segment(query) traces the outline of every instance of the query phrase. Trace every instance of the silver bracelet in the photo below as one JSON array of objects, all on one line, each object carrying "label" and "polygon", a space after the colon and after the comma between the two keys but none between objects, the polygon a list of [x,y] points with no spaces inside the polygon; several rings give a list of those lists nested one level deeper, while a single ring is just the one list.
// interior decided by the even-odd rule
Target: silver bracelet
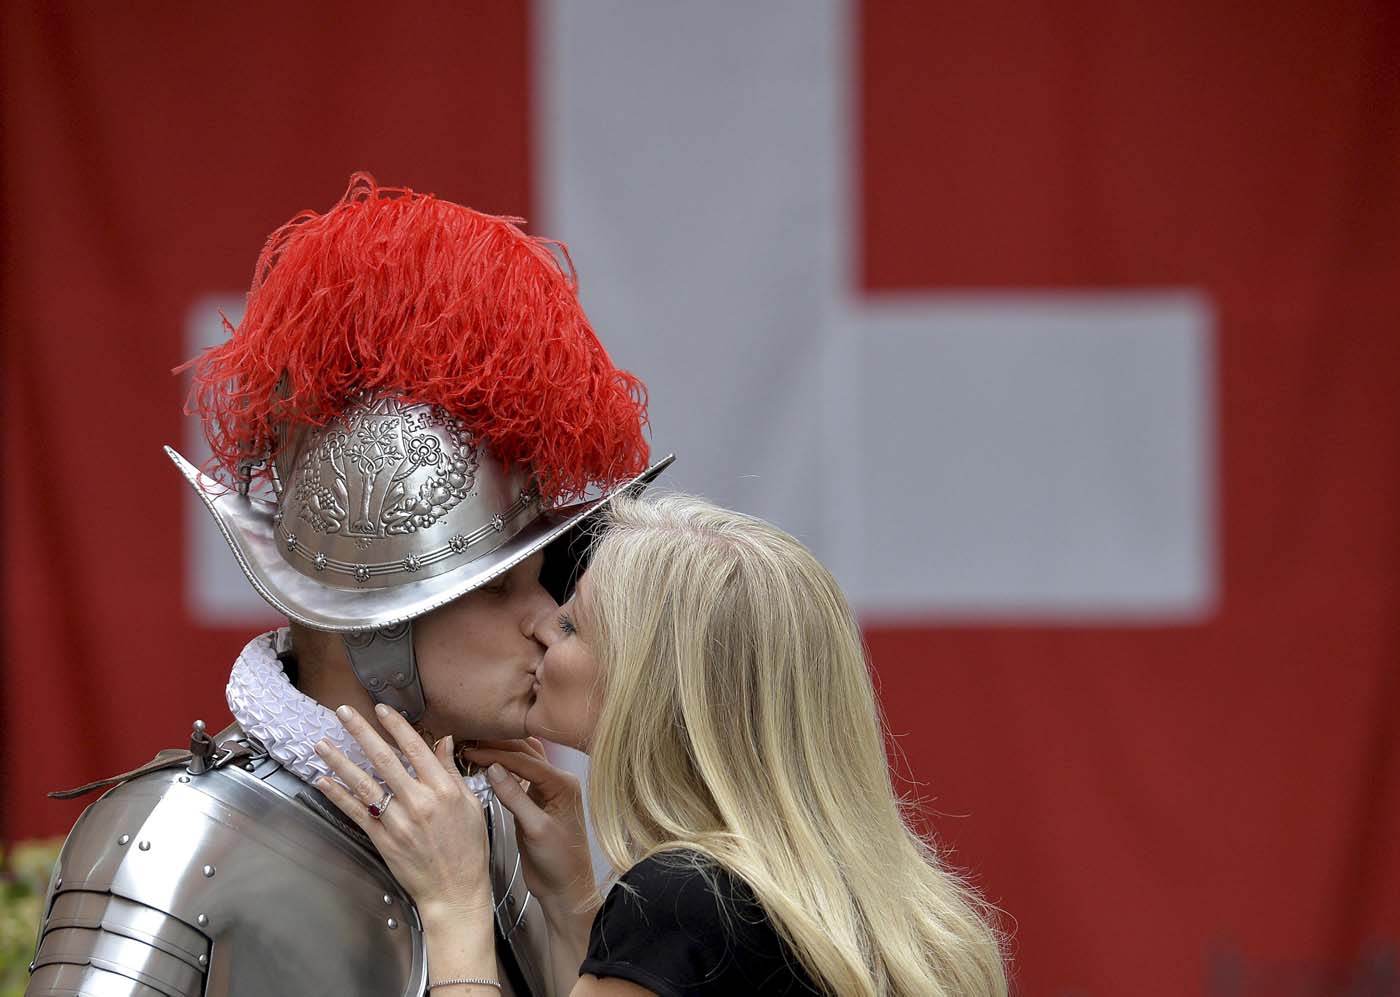
[{"label": "silver bracelet", "polygon": [[462,978],[445,980],[429,983],[427,990],[431,993],[435,988],[457,985],[477,985],[493,987],[499,991],[503,990],[500,981],[482,978]]}]

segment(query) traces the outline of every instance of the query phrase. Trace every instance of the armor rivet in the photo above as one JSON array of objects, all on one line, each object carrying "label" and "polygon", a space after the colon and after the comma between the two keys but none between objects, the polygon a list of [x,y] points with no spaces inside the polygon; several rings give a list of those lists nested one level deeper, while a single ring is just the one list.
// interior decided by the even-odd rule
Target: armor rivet
[{"label": "armor rivet", "polygon": [[36,971],[37,965],[35,962],[31,962],[28,967],[28,971],[31,975]]},{"label": "armor rivet", "polygon": [[118,842],[119,845],[123,846],[129,843],[130,839],[130,835],[124,834],[119,837]]},{"label": "armor rivet", "polygon": [[406,676],[404,672],[400,671],[395,673],[394,678],[394,682],[397,684],[403,684],[406,680]]},{"label": "armor rivet", "polygon": [[201,967],[207,966],[209,961],[207,954],[202,954],[198,957],[198,961]]},{"label": "armor rivet", "polygon": [[55,889],[61,888],[63,883],[62,877],[59,877],[55,882]]},{"label": "armor rivet", "polygon": [[393,898],[387,894],[383,896],[383,901],[386,906],[391,906],[393,902]]},{"label": "armor rivet", "polygon": [[197,924],[202,927],[208,926],[209,922],[209,917],[205,914],[202,913],[197,916]]},{"label": "armor rivet", "polygon": [[505,524],[504,517],[498,514],[492,518],[490,526],[497,532],[504,530]]},{"label": "armor rivet", "polygon": [[380,692],[385,688],[386,684],[383,679],[377,677],[370,680],[369,688],[373,692]]},{"label": "armor rivet", "polygon": [[251,762],[247,762],[244,766],[245,769],[250,772],[254,771],[256,767],[255,763]]},{"label": "armor rivet", "polygon": [[388,928],[392,930],[398,928],[398,922],[396,918],[391,917],[387,919],[387,924]]},{"label": "armor rivet", "polygon": [[181,783],[189,783],[190,779],[188,775],[182,775],[178,776],[177,781]]},{"label": "armor rivet", "polygon": [[150,841],[148,840],[143,840],[138,843],[138,848],[143,851],[149,851],[151,846]]},{"label": "armor rivet", "polygon": [[516,897],[512,894],[507,894],[505,899],[508,910],[513,912],[516,906]]},{"label": "armor rivet", "polygon": [[215,876],[217,870],[211,865],[205,865],[203,868],[203,875],[207,878],[211,878]]}]

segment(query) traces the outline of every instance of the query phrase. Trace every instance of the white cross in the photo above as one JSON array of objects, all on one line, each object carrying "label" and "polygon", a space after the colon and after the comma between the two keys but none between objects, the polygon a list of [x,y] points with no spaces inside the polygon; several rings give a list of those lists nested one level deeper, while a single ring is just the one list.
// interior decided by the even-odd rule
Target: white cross
[{"label": "white cross", "polygon": [[[1193,289],[1058,293],[935,293],[867,299],[855,287],[853,12],[839,0],[772,0],[762,3],[542,0],[537,9],[535,58],[536,230],[570,242],[590,317],[615,360],[650,384],[655,448],[679,454],[665,482],[770,519],[802,537],[835,571],[864,618],[1109,622],[1194,620],[1211,612],[1216,592],[1211,304]],[[268,617],[195,502],[189,510],[191,610],[209,623]],[[222,336],[207,300],[191,310],[191,347]]]}]

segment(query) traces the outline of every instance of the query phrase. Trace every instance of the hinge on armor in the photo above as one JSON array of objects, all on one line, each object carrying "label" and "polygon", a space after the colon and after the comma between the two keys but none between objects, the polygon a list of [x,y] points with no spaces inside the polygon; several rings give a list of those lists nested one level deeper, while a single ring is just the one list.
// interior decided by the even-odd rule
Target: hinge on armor
[{"label": "hinge on armor", "polygon": [[209,939],[194,928],[164,912],[110,894],[73,890],[58,893],[44,926],[26,995],[33,997],[40,995],[109,994],[125,997],[198,997],[203,994],[210,947]]},{"label": "hinge on armor", "polygon": [[205,731],[203,721],[195,721],[190,749],[167,749],[160,752],[150,761],[132,770],[67,790],[53,791],[46,794],[51,798],[67,800],[80,797],[96,790],[108,788],[144,774],[183,765],[193,774],[197,775],[209,770],[221,768],[230,763],[264,754],[260,750],[243,741],[227,741],[216,747]]}]

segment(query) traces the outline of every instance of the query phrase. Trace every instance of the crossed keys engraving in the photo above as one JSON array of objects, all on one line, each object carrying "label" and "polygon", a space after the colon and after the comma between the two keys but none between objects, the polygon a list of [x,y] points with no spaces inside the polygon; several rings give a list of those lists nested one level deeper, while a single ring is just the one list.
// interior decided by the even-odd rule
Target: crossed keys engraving
[{"label": "crossed keys engraving", "polygon": [[[367,419],[363,420],[355,433],[356,441],[344,449],[347,462],[361,477],[361,500],[358,518],[352,524],[351,533],[357,535],[378,535],[377,525],[370,520],[370,505],[373,495],[374,481],[387,464],[400,462],[405,454],[396,446],[401,440],[402,421],[397,419]],[[408,473],[401,464],[391,480],[391,485],[398,483]]]},{"label": "crossed keys engraving", "polygon": [[[466,497],[474,483],[478,463],[475,443],[454,419],[427,406],[406,406],[392,399],[381,399],[368,408],[347,414],[342,421],[317,431],[308,441],[300,460],[294,490],[300,517],[320,532],[372,539],[414,533],[434,525]],[[444,448],[444,435],[451,449]]]}]

